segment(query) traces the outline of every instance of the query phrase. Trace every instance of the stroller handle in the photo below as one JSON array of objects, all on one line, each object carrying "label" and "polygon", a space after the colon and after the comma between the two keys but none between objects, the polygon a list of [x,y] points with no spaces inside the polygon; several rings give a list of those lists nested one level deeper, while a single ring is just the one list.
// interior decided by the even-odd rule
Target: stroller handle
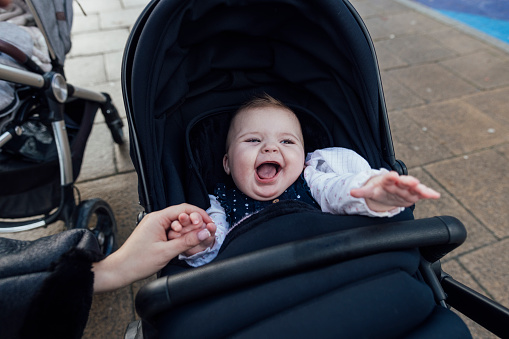
[{"label": "stroller handle", "polygon": [[0,64],[0,79],[7,81],[18,83],[29,86],[37,88],[44,88],[45,84],[45,80],[43,76],[39,74],[35,74],[30,72]]},{"label": "stroller handle", "polygon": [[[39,74],[0,64],[0,79],[3,80],[20,84],[40,89],[45,89],[51,86],[52,73],[49,73],[43,76]],[[109,99],[102,93],[93,91],[83,88],[71,85],[72,84],[67,83],[67,90],[70,97],[87,100],[99,103],[106,103]]]},{"label": "stroller handle", "polygon": [[142,287],[136,297],[136,308],[139,315],[146,320],[162,312],[196,300],[246,286],[255,284],[305,270],[311,267],[315,268],[382,252],[420,248],[425,259],[436,259],[462,244],[466,238],[466,230],[463,224],[455,217],[444,216],[430,218],[373,225],[335,232],[303,240],[291,242],[227,259],[174,275],[160,278]]}]

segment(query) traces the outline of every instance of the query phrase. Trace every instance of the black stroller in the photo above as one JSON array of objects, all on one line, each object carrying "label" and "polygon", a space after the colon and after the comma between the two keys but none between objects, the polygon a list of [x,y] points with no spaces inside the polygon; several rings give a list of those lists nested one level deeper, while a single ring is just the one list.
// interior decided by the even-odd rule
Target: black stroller
[{"label": "black stroller", "polygon": [[[140,202],[148,213],[183,201],[208,209],[208,195],[216,183],[226,180],[221,164],[230,115],[243,102],[262,91],[282,100],[296,112],[301,120],[307,151],[335,145],[353,149],[367,160],[373,168],[383,167],[405,173],[405,165],[395,158],[379,72],[372,42],[362,20],[347,0],[237,0],[154,0],[147,6],[133,29],[124,54],[122,84],[131,137],[131,154],[139,179]],[[218,256],[211,264],[191,270],[176,259],[161,271],[160,278],[142,288],[136,298],[136,308],[142,320],[129,325],[125,338],[173,337],[200,338],[237,337],[241,338],[322,337],[372,338],[419,337],[461,338],[470,336],[465,324],[447,306],[452,306],[500,336],[508,336],[509,310],[458,283],[441,270],[439,259],[462,243],[466,236],[465,228],[456,218],[446,216],[415,220],[410,209],[396,217],[375,219],[359,216],[336,216],[308,210],[297,202],[280,202],[245,220],[229,233]]]},{"label": "black stroller", "polygon": [[57,0],[45,2],[27,0],[19,5],[26,6],[36,25],[46,42],[50,60],[49,71],[31,58],[31,50],[23,50],[23,41],[27,41],[24,30],[11,23],[1,22],[0,41],[0,79],[2,100],[9,99],[0,109],[0,201],[0,232],[17,232],[47,225],[62,219],[68,228],[87,228],[93,231],[99,241],[104,254],[110,254],[115,248],[116,223],[111,209],[107,203],[99,198],[76,203],[73,184],[79,175],[86,143],[92,128],[97,108],[101,109],[115,142],[119,144],[123,143],[122,121],[108,94],[92,91],[67,84],[64,74],[65,57],[71,46],[70,33],[73,15],[72,0]]}]

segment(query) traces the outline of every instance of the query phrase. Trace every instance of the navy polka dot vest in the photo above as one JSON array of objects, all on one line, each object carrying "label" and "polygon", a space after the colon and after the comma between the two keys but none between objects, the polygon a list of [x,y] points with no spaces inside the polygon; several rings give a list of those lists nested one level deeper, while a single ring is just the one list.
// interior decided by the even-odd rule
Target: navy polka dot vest
[{"label": "navy polka dot vest", "polygon": [[217,184],[214,194],[221,205],[225,210],[230,227],[233,226],[247,217],[257,212],[270,205],[283,200],[298,200],[309,204],[316,208],[320,208],[316,201],[312,198],[310,190],[302,175],[277,198],[269,201],[258,201],[249,197],[236,188],[227,188],[225,184]]}]

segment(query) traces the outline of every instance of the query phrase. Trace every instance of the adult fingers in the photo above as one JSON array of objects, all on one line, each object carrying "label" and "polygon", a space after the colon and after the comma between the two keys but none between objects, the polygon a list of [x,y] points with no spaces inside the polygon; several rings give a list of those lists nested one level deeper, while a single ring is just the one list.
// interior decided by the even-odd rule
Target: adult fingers
[{"label": "adult fingers", "polygon": [[174,239],[179,238],[183,235],[182,234],[181,232],[176,232],[172,230],[169,230],[167,236],[168,234],[168,239],[170,240]]}]

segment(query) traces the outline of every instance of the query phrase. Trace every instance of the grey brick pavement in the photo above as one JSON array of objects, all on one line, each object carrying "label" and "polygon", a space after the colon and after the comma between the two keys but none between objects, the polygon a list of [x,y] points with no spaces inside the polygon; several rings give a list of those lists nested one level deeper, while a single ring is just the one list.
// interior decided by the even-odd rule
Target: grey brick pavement
[{"label": "grey brick pavement", "polygon": [[[444,268],[457,279],[504,304],[509,306],[509,212],[509,183],[507,171],[509,167],[509,114],[506,107],[509,94],[509,53],[457,25],[414,7],[409,7],[407,0],[354,0],[354,4],[366,22],[374,41],[379,60],[397,157],[407,164],[411,173],[442,193],[440,201],[426,201],[418,204],[415,213],[418,218],[440,215],[451,215],[461,219],[470,233],[467,242],[444,259]],[[147,1],[143,0],[79,0],[89,16],[84,16],[76,6],[73,33],[73,47],[66,64],[67,77],[72,84],[109,92],[124,116],[120,84],[120,68],[122,52],[131,27]],[[125,146],[119,147],[113,143],[99,113],[87,148],[81,174],[77,185],[83,198],[100,197],[112,204],[118,222],[120,242],[124,241],[134,227],[136,215],[140,209],[137,203],[137,180]],[[121,338],[128,322],[136,318],[132,300],[141,282],[118,291],[95,296],[84,338]],[[467,320],[475,338],[495,337]]]}]

